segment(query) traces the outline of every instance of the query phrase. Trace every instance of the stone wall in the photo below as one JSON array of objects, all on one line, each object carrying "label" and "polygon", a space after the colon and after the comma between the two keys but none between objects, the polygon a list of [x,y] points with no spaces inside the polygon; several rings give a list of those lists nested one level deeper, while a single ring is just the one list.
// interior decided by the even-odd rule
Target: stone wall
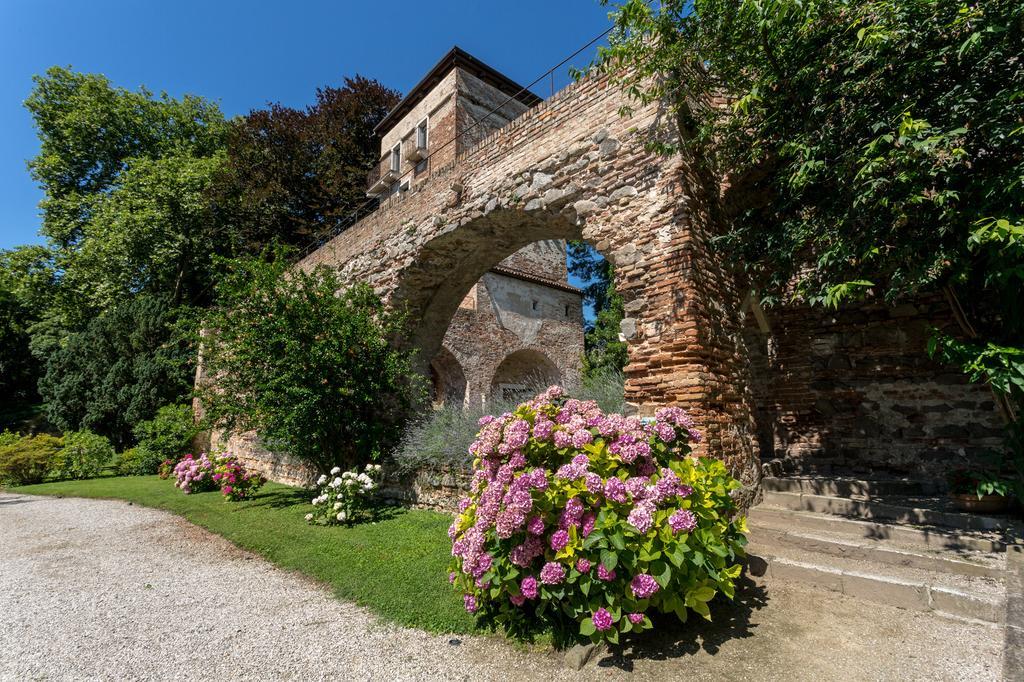
[{"label": "stone wall", "polygon": [[312,482],[319,473],[302,461],[283,453],[271,451],[263,445],[255,433],[251,432],[239,435],[218,430],[206,435],[206,443],[196,449],[212,452],[225,452],[236,456],[247,470],[258,472],[268,479],[288,485],[304,486]]},{"label": "stone wall", "polygon": [[460,469],[446,469],[442,470],[423,470],[404,475],[389,474],[381,487],[380,494],[383,499],[414,508],[429,509],[451,514],[457,513],[459,499],[469,494],[472,476],[470,470]]},{"label": "stone wall", "polygon": [[434,168],[428,178],[403,194],[386,200],[375,212],[303,260],[301,268],[323,263],[339,266],[343,278],[367,281],[391,302],[408,306],[417,323],[412,342],[430,358],[440,350],[444,334],[466,295],[486,272],[526,245],[541,240],[586,239],[611,260],[629,315],[622,328],[630,343],[626,395],[640,414],[652,414],[660,405],[677,404],[689,409],[706,437],[699,450],[721,456],[752,489],[757,483],[756,444],[739,319],[739,294],[728,270],[709,249],[710,232],[690,192],[683,159],[660,157],[649,152],[650,138],[664,128],[657,106],[641,107],[630,119],[618,115],[626,97],[601,77],[591,77],[572,85],[460,154],[448,168]]},{"label": "stone wall", "polygon": [[969,383],[962,372],[930,360],[924,351],[931,327],[956,335],[958,331],[948,303],[940,295],[929,295],[893,307],[877,304],[852,307],[837,312],[799,306],[768,310],[764,315],[768,329],[763,331],[752,317],[748,318],[747,336],[755,375],[755,394],[767,457],[774,455],[796,470],[832,470],[899,474],[941,479],[950,467],[976,458],[984,449],[999,448],[1004,431],[991,392],[983,386]]},{"label": "stone wall", "polygon": [[458,68],[454,71],[457,75],[457,127],[458,137],[456,149],[460,151],[470,148],[489,134],[503,127],[529,109],[525,104],[463,69]]}]

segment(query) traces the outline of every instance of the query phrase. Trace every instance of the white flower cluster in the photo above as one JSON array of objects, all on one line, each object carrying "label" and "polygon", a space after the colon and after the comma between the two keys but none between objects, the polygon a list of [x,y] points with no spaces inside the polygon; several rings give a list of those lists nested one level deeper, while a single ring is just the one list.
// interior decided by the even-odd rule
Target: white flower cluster
[{"label": "white flower cluster", "polygon": [[332,468],[329,475],[322,475],[317,479],[318,495],[312,499],[312,505],[318,508],[305,516],[307,521],[327,524],[352,520],[365,506],[365,498],[378,488],[382,469],[380,465],[371,464],[364,466],[364,471],[353,470],[342,473],[339,467]]}]

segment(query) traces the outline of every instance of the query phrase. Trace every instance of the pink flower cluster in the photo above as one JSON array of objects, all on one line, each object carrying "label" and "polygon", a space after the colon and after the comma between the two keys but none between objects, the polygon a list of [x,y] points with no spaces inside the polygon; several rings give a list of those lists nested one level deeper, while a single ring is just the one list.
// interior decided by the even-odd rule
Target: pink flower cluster
[{"label": "pink flower cluster", "polygon": [[[608,510],[624,530],[655,539],[660,523],[666,523],[675,534],[692,531],[698,520],[685,502],[694,492],[670,466],[689,452],[688,444],[699,439],[689,416],[679,408],[662,408],[654,420],[603,413],[595,402],[565,398],[560,388],[552,387],[511,413],[481,418],[479,434],[469,449],[476,461],[470,496],[458,502],[459,514],[449,528],[455,569],[449,577],[464,594],[466,611],[475,612],[503,601],[519,609],[530,609],[529,603],[542,597],[542,588],[572,590],[577,580],[595,580],[602,590],[629,592],[638,600],[653,596],[660,587],[652,576],[625,568],[623,579],[597,559],[596,550],[585,550],[583,541],[593,533],[600,511]],[[609,610],[600,608],[590,613],[596,631],[617,627]],[[482,578],[498,562],[505,562],[489,575],[498,577],[513,569],[514,583]],[[628,622],[639,626],[644,620],[644,613],[628,613]],[[493,586],[501,587],[501,597],[492,597]]]},{"label": "pink flower cluster", "polygon": [[190,454],[181,459],[174,468],[173,473],[176,480],[175,485],[187,494],[212,490],[217,487],[217,483],[213,478],[215,466],[204,452],[197,458]]},{"label": "pink flower cluster", "polygon": [[265,482],[264,477],[254,472],[247,471],[234,455],[226,455],[216,459],[216,468],[212,478],[220,487],[225,498],[230,501],[237,501],[251,498],[255,493]]},{"label": "pink flower cluster", "polygon": [[262,486],[265,480],[262,476],[246,470],[236,457],[228,454],[211,459],[204,453],[197,457],[186,455],[173,467],[175,485],[187,494],[213,490],[219,488],[226,499],[232,501],[248,499]]}]

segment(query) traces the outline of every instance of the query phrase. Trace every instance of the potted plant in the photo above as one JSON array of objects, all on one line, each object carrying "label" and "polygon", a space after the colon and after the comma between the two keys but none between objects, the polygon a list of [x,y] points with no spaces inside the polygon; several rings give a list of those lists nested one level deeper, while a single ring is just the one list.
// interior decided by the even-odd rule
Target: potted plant
[{"label": "potted plant", "polygon": [[975,513],[1001,513],[1007,510],[1013,489],[1013,483],[1004,477],[988,471],[959,468],[948,473],[949,492],[951,498],[959,510]]}]

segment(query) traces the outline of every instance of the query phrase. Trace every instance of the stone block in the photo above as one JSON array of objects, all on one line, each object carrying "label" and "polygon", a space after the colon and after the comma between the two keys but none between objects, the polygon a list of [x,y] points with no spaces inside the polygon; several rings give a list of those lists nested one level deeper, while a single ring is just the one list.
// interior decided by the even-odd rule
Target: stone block
[{"label": "stone block", "polygon": [[847,572],[842,575],[842,592],[847,595],[878,603],[891,605],[918,611],[926,611],[930,609],[929,590],[925,584],[906,581],[899,581],[894,579],[876,575]]}]

